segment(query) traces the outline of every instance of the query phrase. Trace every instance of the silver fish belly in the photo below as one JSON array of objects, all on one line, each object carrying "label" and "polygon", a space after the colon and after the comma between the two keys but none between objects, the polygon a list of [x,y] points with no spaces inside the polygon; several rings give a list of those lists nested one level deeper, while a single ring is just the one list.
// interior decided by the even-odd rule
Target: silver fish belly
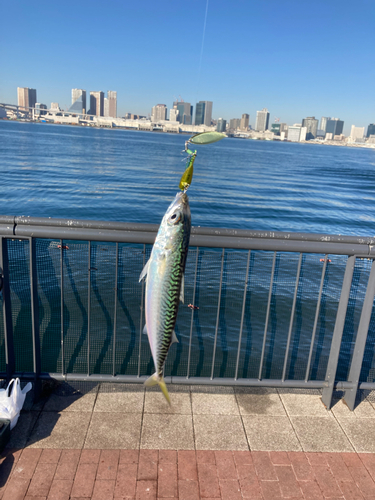
[{"label": "silver fish belly", "polygon": [[171,343],[178,341],[174,331],[180,299],[183,301],[184,273],[189,244],[191,225],[191,215],[187,193],[182,192],[177,194],[174,200],[166,212],[161,223],[149,260],[141,273],[140,281],[146,276],[145,312],[146,320],[145,332],[147,332],[156,372],[144,383],[148,386],[159,384],[166,399],[170,403],[169,395],[163,377],[163,368]]}]

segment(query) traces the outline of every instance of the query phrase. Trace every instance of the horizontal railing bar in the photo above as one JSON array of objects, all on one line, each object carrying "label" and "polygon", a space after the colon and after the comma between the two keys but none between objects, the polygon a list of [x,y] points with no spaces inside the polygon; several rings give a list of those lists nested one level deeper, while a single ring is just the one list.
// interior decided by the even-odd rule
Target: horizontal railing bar
[{"label": "horizontal railing bar", "polygon": [[[226,378],[192,377],[188,379],[184,376],[167,376],[163,378],[167,384],[186,385],[203,385],[226,386],[245,386],[243,387],[261,386],[271,388],[319,389],[327,386],[327,382],[323,380],[312,381],[296,380],[266,379],[242,379]],[[90,375],[74,373],[63,375],[60,373],[51,373],[41,372],[38,377],[42,380],[47,380],[54,379],[58,381],[65,381],[70,382],[77,381],[119,383],[143,383],[147,380],[148,376],[127,375],[92,374]],[[17,377],[23,380],[35,379],[35,374],[32,372],[16,372],[12,374],[12,379]],[[353,383],[343,381],[335,383],[335,390],[351,389]],[[375,390],[375,383],[363,382],[359,384],[359,389],[364,390]],[[6,372],[0,373],[0,379],[6,379]]]},{"label": "horizontal railing bar", "polygon": [[[346,255],[353,255],[366,258],[375,258],[375,251],[370,244],[348,243],[312,241],[284,239],[243,238],[223,236],[201,235],[192,232],[189,245],[194,246],[251,250],[312,253]],[[35,226],[20,225],[15,227],[15,233],[14,238],[30,238],[28,237],[53,239],[129,243],[150,244],[154,243],[156,232],[107,230],[90,228]],[[0,228],[0,235],[8,237],[10,233],[2,233]]]}]

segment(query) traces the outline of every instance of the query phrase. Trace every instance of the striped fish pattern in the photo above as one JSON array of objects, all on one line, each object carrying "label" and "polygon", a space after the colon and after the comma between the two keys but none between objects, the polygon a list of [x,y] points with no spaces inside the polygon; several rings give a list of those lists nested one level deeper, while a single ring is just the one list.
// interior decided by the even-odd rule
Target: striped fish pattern
[{"label": "striped fish pattern", "polygon": [[184,273],[189,244],[191,225],[191,215],[187,193],[179,192],[163,217],[150,257],[140,276],[140,281],[146,277],[145,311],[146,321],[144,333],[147,333],[156,371],[144,384],[148,386],[159,385],[169,404],[170,400],[167,388],[163,378],[163,368],[171,343],[178,342],[174,329],[180,300],[183,301],[184,291]]}]

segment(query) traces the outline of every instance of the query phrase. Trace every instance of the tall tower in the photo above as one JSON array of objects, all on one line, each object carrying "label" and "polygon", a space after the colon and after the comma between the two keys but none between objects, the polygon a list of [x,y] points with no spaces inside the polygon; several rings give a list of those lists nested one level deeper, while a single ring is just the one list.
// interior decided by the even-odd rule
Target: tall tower
[{"label": "tall tower", "polygon": [[35,105],[37,101],[36,90],[37,89],[23,88],[18,87],[17,90],[18,106],[19,106],[25,109],[29,108],[35,108]]},{"label": "tall tower", "polygon": [[200,125],[204,124],[205,112],[205,103],[201,101],[196,104],[195,124],[196,125]]},{"label": "tall tower", "polygon": [[255,130],[261,132],[267,130],[268,130],[270,113],[269,113],[267,108],[263,108],[261,111],[257,111],[257,115],[256,119]]},{"label": "tall tower", "polygon": [[107,91],[108,107],[108,116],[111,117],[116,118],[117,116],[117,91]]},{"label": "tall tower", "polygon": [[70,112],[75,112],[84,114],[85,112],[86,114],[86,90],[80,89],[72,89],[72,103],[69,109]]},{"label": "tall tower", "polygon": [[243,130],[248,130],[249,125],[249,121],[250,115],[248,114],[242,114],[242,116],[240,124],[240,129]]},{"label": "tall tower", "polygon": [[163,120],[162,121],[166,120],[167,116],[167,106],[164,104],[158,104],[152,108],[151,117],[151,121],[155,122],[159,121]]},{"label": "tall tower", "polygon": [[104,116],[104,92],[102,91],[91,91],[90,94],[90,109],[89,114],[91,115],[100,116]]},{"label": "tall tower", "polygon": [[313,117],[308,117],[302,120],[302,127],[306,127],[307,130],[306,135],[306,140],[315,139],[317,135],[318,124],[318,120]]}]

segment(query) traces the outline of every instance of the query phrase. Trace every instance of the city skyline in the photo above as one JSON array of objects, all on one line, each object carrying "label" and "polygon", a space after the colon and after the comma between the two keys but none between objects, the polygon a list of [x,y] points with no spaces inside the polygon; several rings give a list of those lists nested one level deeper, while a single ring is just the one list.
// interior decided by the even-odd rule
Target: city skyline
[{"label": "city skyline", "polygon": [[[375,4],[369,1],[359,0],[354,8],[350,1],[314,2],[313,6],[296,0],[281,4],[273,0],[263,3],[241,2],[229,4],[221,0],[209,3],[205,24],[206,1],[193,0],[189,3],[161,0],[157,4],[144,0],[131,7],[126,3],[114,0],[111,9],[102,1],[56,4],[39,0],[36,6],[22,0],[16,2],[4,1],[2,11],[5,19],[17,18],[17,26],[5,21],[0,34],[0,65],[2,72],[0,87],[0,102],[16,102],[15,89],[20,86],[37,89],[41,103],[58,102],[63,110],[70,106],[69,88],[91,89],[117,89],[117,116],[123,116],[128,112],[147,116],[158,101],[169,105],[179,96],[194,106],[201,100],[208,99],[214,103],[213,118],[223,117],[228,121],[247,112],[250,116],[250,126],[255,127],[256,112],[264,107],[270,109],[270,123],[277,117],[283,122],[293,124],[308,116],[340,116],[345,122],[344,134],[349,135],[351,125],[364,126],[374,122],[375,104],[368,85],[375,77],[372,48]],[[34,26],[47,26],[57,18],[62,26],[69,26],[69,36],[51,36]],[[180,19],[190,15],[189,30],[181,31]],[[154,41],[154,26],[158,26],[158,43]],[[238,33],[250,33],[246,38],[240,38]],[[307,33],[315,33],[313,44]],[[71,16],[73,5],[75,14]]]}]

